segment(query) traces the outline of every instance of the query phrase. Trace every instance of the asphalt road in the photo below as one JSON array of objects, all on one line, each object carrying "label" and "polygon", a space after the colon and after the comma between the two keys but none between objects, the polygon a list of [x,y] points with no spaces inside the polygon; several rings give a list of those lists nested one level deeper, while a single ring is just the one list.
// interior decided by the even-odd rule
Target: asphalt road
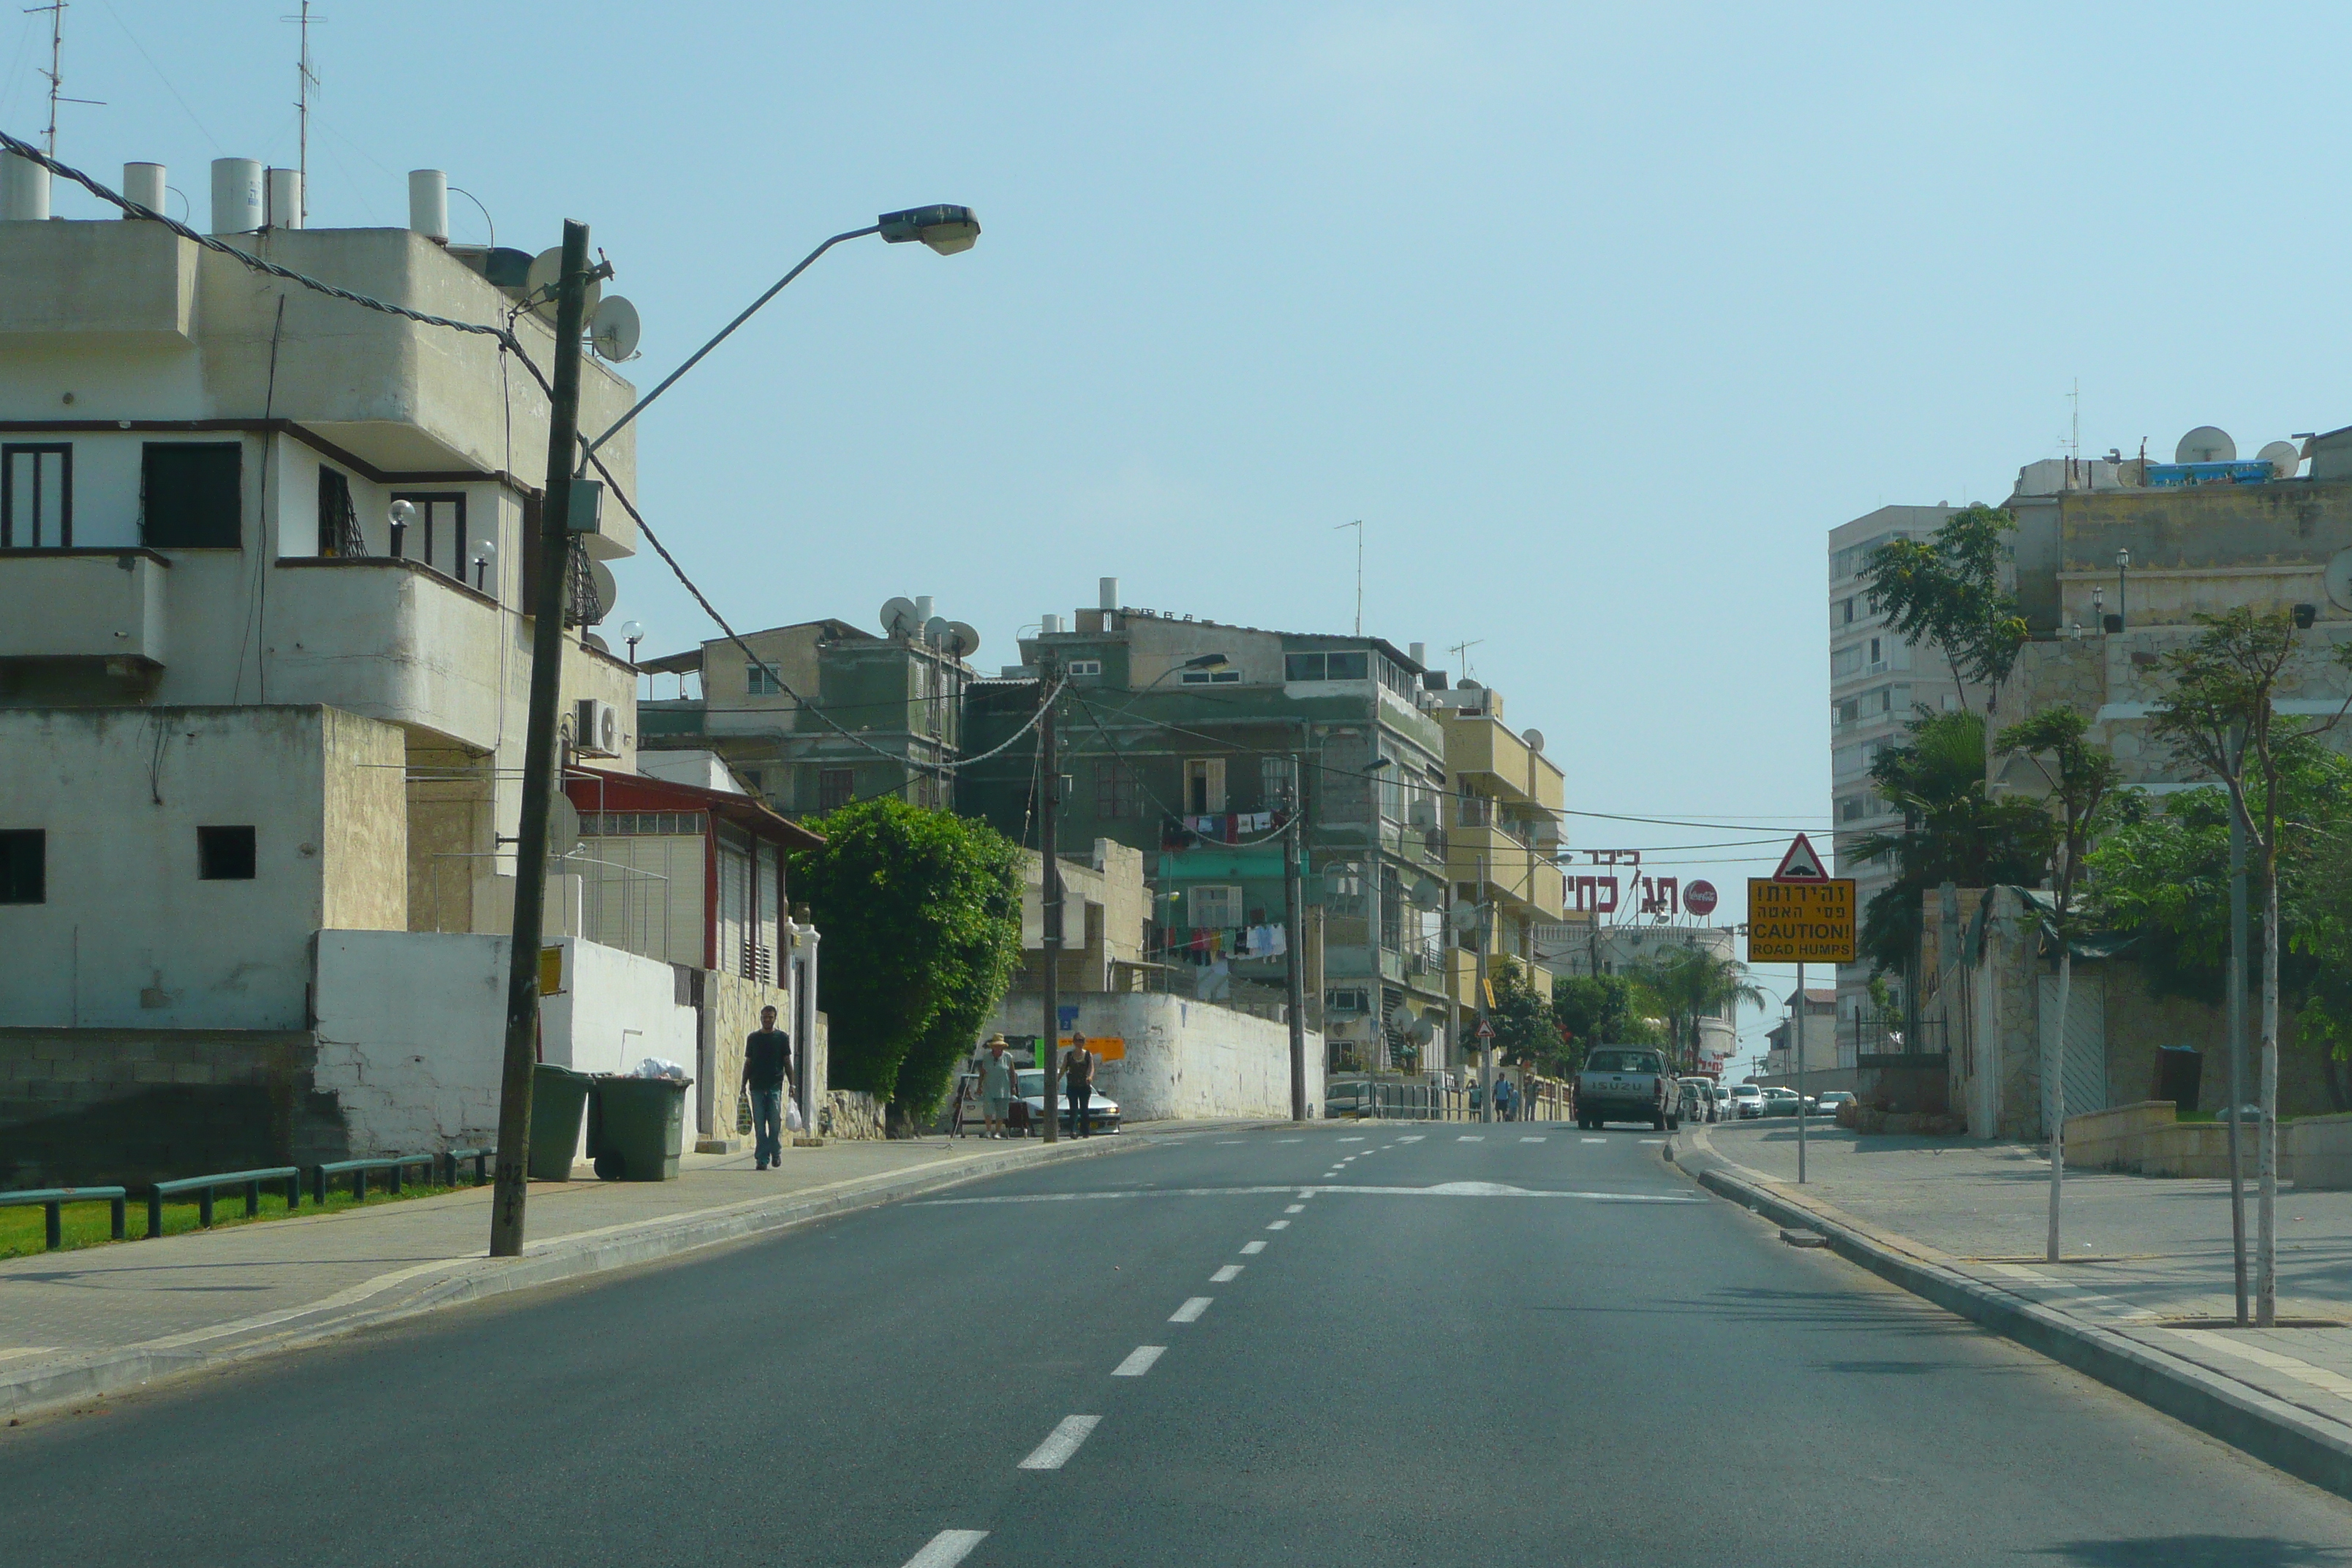
[{"label": "asphalt road", "polygon": [[1685,1183],[1643,1132],[1381,1124],[1202,1137],[1009,1176],[665,1267],[468,1309],[0,1433],[0,1563],[28,1565],[623,1564],[2190,1564],[2254,1568],[2352,1561],[2352,1508],[1897,1291]]}]

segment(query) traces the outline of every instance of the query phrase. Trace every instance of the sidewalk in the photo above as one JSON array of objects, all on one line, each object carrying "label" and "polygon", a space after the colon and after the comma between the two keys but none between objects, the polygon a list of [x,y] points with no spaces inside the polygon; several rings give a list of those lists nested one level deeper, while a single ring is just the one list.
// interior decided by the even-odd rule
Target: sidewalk
[{"label": "sidewalk", "polygon": [[[2044,1262],[2049,1165],[2034,1147],[1911,1137],[1863,1137],[1837,1128],[1808,1127],[1807,1183],[1797,1185],[1797,1134],[1793,1121],[1685,1128],[1669,1154],[1705,1184],[1784,1224],[1819,1230],[1837,1251],[1877,1273],[2340,1495],[2352,1495],[2352,1191],[2282,1191],[2277,1201],[2279,1318],[2324,1320],[2329,1326],[2248,1330],[2189,1324],[2235,1319],[2227,1182],[2068,1172],[2063,1213],[2063,1264]],[[2251,1251],[2255,1202],[2249,1180],[2246,1226]]]},{"label": "sidewalk", "polygon": [[518,1259],[487,1258],[490,1193],[487,1187],[374,1206],[0,1261],[0,1416],[12,1416],[120,1391],[152,1378],[266,1353],[448,1305],[657,1258],[1028,1165],[1103,1154],[1262,1122],[1146,1123],[1113,1136],[1046,1144],[947,1139],[831,1142],[818,1149],[791,1149],[779,1170],[755,1172],[750,1155],[686,1155],[677,1182],[609,1184],[593,1179],[530,1184],[526,1254]]}]

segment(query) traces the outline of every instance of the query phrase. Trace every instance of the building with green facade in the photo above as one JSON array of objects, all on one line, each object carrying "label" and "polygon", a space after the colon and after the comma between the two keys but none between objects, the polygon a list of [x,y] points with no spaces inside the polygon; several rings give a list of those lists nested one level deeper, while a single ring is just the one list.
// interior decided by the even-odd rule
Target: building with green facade
[{"label": "building with green facade", "polygon": [[1102,837],[1143,850],[1153,894],[1150,951],[1157,983],[1202,998],[1267,1006],[1285,994],[1283,855],[1292,812],[1303,813],[1308,1024],[1323,1031],[1336,1064],[1446,1066],[1461,1059],[1460,1029],[1448,1029],[1444,979],[1451,963],[1444,795],[1447,789],[1442,676],[1380,637],[1286,633],[1122,607],[1045,616],[1042,631],[1020,643],[1024,664],[969,688],[963,749],[977,757],[1019,734],[1005,751],[959,773],[956,806],[1039,848],[1037,744],[1032,721],[1046,681],[1066,680],[1058,710],[1062,801],[1055,851],[1081,855]]}]

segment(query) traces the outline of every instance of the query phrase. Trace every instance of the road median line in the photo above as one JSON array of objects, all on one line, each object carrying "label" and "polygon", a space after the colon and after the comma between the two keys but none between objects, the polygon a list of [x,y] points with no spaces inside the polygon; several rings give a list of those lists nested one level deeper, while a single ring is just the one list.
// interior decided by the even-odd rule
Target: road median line
[{"label": "road median line", "polygon": [[1710,1149],[1699,1162],[1670,1146],[1664,1157],[1711,1192],[1781,1225],[1817,1231],[1837,1255],[1931,1303],[2083,1373],[2287,1473],[2344,1498],[2352,1499],[2352,1428],[2277,1398],[2208,1366],[2147,1346],[2126,1335],[2047,1308],[1964,1273],[1934,1249],[1856,1220],[1832,1206],[1799,1198],[1777,1184],[1748,1179]]}]

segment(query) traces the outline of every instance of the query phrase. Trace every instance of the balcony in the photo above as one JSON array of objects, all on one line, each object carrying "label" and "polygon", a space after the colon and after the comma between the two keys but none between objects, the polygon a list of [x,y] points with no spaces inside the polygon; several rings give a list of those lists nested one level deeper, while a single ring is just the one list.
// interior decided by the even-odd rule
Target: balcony
[{"label": "balcony", "polygon": [[1565,883],[1562,872],[1531,839],[1523,839],[1500,827],[1490,826],[1462,826],[1450,831],[1448,845],[1448,875],[1455,883],[1478,880],[1483,859],[1485,882],[1496,896],[1536,916],[1556,921],[1564,915]]},{"label": "balcony", "polygon": [[165,663],[165,591],[172,562],[161,553],[138,548],[9,551],[0,554],[0,660],[38,659],[105,660],[115,674],[150,673]]},{"label": "balcony", "polygon": [[1458,779],[1475,777],[1513,804],[1556,809],[1564,804],[1564,784],[1562,771],[1497,720],[1480,715],[1454,715],[1444,720],[1447,770]]}]

